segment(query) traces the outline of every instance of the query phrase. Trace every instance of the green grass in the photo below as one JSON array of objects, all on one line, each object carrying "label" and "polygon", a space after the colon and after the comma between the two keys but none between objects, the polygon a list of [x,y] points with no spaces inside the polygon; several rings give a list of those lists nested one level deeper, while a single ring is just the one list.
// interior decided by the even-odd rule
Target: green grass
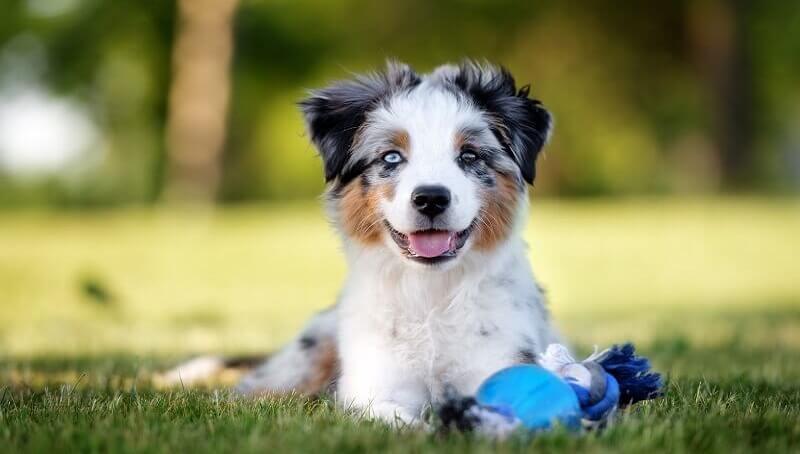
[{"label": "green grass", "polygon": [[216,451],[269,452],[462,451],[797,452],[800,444],[800,202],[789,200],[735,199],[637,199],[624,201],[535,201],[528,236],[535,270],[548,291],[555,319],[569,339],[585,354],[593,346],[631,340],[669,377],[666,397],[626,411],[615,426],[601,433],[578,437],[560,432],[498,444],[462,435],[439,436],[411,431],[392,431],[379,424],[344,415],[327,400],[235,401],[222,389],[160,389],[151,383],[153,374],[192,352],[262,352],[289,338],[310,313],[333,302],[344,271],[336,240],[315,204],[234,207],[214,212],[148,210],[95,213],[2,213],[0,226],[0,451]]}]

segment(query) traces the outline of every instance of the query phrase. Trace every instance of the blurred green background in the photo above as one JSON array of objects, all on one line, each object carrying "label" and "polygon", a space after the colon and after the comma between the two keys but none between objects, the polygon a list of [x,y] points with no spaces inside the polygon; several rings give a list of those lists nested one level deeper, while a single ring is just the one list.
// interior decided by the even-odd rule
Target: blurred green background
[{"label": "blurred green background", "polygon": [[800,186],[800,9],[790,2],[771,0],[755,2],[715,0],[659,2],[533,2],[464,0],[377,2],[358,0],[201,0],[181,3],[159,0],[5,0],[0,24],[0,206],[101,206],[151,203],[169,197],[221,201],[308,199],[321,190],[320,165],[306,138],[295,104],[309,88],[381,66],[385,57],[399,58],[422,71],[469,56],[504,64],[553,111],[557,124],[553,140],[540,164],[537,195],[570,196],[650,194],[706,194],[724,191],[795,193]]},{"label": "blurred green background", "polygon": [[306,136],[295,104],[308,89],[381,66],[387,56],[406,61],[421,71],[468,56],[503,63],[552,111],[557,121],[552,141],[540,160],[528,237],[531,257],[560,325],[579,346],[630,339],[680,345],[745,343],[748,349],[797,348],[800,313],[800,204],[800,8],[785,1],[535,2],[464,0],[377,2],[357,0],[5,0],[0,21],[0,353],[25,356],[121,352],[178,354],[195,351],[264,351],[287,339],[312,312],[333,302],[345,269],[335,238],[316,199],[324,186],[320,163]]}]

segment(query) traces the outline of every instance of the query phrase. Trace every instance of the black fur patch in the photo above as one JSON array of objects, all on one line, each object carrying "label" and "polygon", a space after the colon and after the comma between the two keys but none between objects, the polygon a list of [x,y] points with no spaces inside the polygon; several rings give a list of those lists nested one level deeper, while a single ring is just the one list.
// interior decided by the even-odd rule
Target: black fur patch
[{"label": "black fur patch", "polygon": [[385,179],[389,178],[394,175],[397,170],[399,166],[398,164],[384,164],[386,163],[380,165],[380,168],[378,172],[378,177]]},{"label": "black fur patch", "polygon": [[306,350],[310,349],[316,346],[318,342],[318,340],[312,337],[308,336],[302,336],[299,341],[301,348],[301,349]]},{"label": "black fur patch", "polygon": [[530,349],[525,348],[520,350],[517,354],[518,358],[521,363],[530,364],[536,364],[536,354]]},{"label": "black fur patch", "polygon": [[452,430],[463,432],[471,431],[480,425],[480,418],[471,410],[478,405],[474,397],[464,397],[453,394],[446,397],[443,403],[436,408],[441,425],[441,432],[446,433]]},{"label": "black fur patch", "polygon": [[458,165],[466,174],[474,176],[484,187],[491,187],[495,186],[496,181],[492,170],[498,171],[492,167],[493,161],[491,153],[486,150],[476,150],[475,153],[477,153],[479,157],[477,161],[470,163],[466,163],[461,160],[457,160]]},{"label": "black fur patch", "polygon": [[266,361],[268,357],[264,355],[257,355],[255,356],[239,356],[229,357],[224,359],[224,364],[225,368],[229,368],[250,369],[254,368],[258,366]]},{"label": "black fur patch", "polygon": [[547,138],[551,125],[551,117],[549,113],[538,100],[528,98],[530,87],[526,85],[517,90],[513,76],[504,68],[483,67],[473,62],[467,61],[461,65],[452,83],[469,96],[478,107],[496,118],[499,123],[492,125],[492,132],[518,165],[525,181],[532,185],[535,178],[535,161]]},{"label": "black fur patch", "polygon": [[349,163],[351,150],[357,132],[367,118],[367,114],[388,98],[391,94],[400,90],[408,90],[418,85],[422,79],[408,66],[389,62],[386,71],[365,76],[360,76],[353,80],[337,83],[327,88],[312,92],[310,97],[300,103],[312,139],[316,145],[323,160],[326,182],[337,181],[340,186],[344,186],[363,172],[369,163],[364,162]]}]

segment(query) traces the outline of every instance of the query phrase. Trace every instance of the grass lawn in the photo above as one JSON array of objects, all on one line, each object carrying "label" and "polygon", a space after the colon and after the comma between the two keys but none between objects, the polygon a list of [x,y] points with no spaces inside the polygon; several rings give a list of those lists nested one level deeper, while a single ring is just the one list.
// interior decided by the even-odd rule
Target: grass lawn
[{"label": "grass lawn", "polygon": [[611,201],[534,200],[528,236],[533,267],[549,294],[551,310],[566,336],[580,352],[631,339],[669,379],[665,398],[627,410],[610,430],[580,437],[558,432],[527,440],[520,438],[497,444],[463,435],[437,436],[410,431],[392,431],[381,424],[355,419],[335,409],[328,400],[231,401],[223,386],[200,389],[159,389],[150,382],[154,373],[196,352],[264,352],[287,340],[311,313],[333,302],[345,269],[334,237],[315,204],[247,206],[214,211],[132,210],[93,213],[5,212],[0,219],[0,451],[95,451],[242,452],[487,451],[798,452],[800,445],[800,202],[791,200],[741,199],[635,199]]}]

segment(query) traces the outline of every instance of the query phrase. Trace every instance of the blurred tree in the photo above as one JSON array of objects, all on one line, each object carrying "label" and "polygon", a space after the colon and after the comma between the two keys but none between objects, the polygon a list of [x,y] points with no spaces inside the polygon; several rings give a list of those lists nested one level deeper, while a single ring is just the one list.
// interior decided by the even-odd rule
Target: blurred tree
[{"label": "blurred tree", "polygon": [[169,98],[169,114],[167,124],[167,164],[166,196],[171,199],[211,202],[215,200],[221,174],[221,159],[227,124],[227,109],[230,87],[229,68],[233,47],[233,17],[239,0],[178,0],[178,28],[172,55],[172,81]]},{"label": "blurred tree", "polygon": [[687,14],[690,24],[692,51],[702,82],[706,86],[713,118],[711,132],[720,160],[724,187],[730,191],[745,188],[753,183],[755,162],[753,142],[753,112],[754,108],[752,70],[752,61],[749,54],[749,44],[750,39],[747,21],[749,1],[741,0],[706,0],[691,3]]}]

